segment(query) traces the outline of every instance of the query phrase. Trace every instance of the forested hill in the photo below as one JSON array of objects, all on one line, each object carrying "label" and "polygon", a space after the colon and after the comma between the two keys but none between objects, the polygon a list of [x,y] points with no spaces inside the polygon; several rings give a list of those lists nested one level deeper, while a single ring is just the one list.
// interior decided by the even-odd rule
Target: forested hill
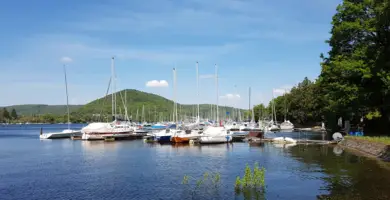
[{"label": "forested hill", "polygon": [[[117,114],[125,114],[124,105],[126,101],[129,116],[133,116],[133,120],[137,115],[137,109],[139,118],[140,120],[142,115],[142,110],[144,110],[144,120],[166,119],[172,116],[174,102],[159,95],[148,93],[133,89],[128,89],[117,92],[116,94]],[[110,116],[112,112],[112,97],[111,94],[95,100],[84,105],[70,105],[70,110],[73,117],[87,120],[94,115]],[[55,105],[33,104],[28,104],[24,105],[16,105],[5,107],[10,113],[14,108],[19,116],[48,115],[60,115],[62,116],[66,114],[66,105]],[[178,116],[194,116],[196,112],[196,105],[190,105],[178,104]],[[200,113],[202,117],[209,117],[212,111],[215,115],[215,105],[203,104],[200,107]],[[227,112],[232,113],[233,109],[232,107],[228,107],[220,106],[219,109],[220,117],[224,117]],[[244,113],[243,110],[240,112]]]},{"label": "forested hill", "polygon": [[[66,109],[67,111],[66,105],[55,105],[35,104],[26,104],[22,105],[14,105],[5,107],[9,112],[13,109],[15,109],[18,115],[34,115],[45,114],[62,115],[67,112]],[[69,105],[70,109],[71,112],[75,111],[82,107],[84,105]]]},{"label": "forested hill", "polygon": [[[138,111],[139,118],[141,118],[142,110],[144,110],[144,115],[146,119],[150,118],[152,120],[156,118],[166,118],[172,115],[174,102],[161,96],[154,94],[144,92],[133,89],[126,89],[116,93],[117,113],[121,113],[124,114],[124,103],[127,103],[128,114],[134,118],[136,117]],[[111,94],[101,98],[100,98],[89,103],[77,110],[76,112],[80,114],[98,114],[107,115],[112,113],[112,105],[111,107],[112,98]],[[183,116],[183,115],[192,116],[196,113],[196,105],[190,105],[178,104],[177,107],[178,111],[178,115]],[[202,104],[200,107],[200,114],[204,117],[208,117],[211,113],[211,108],[215,114],[215,105],[206,104]],[[219,109],[221,118],[228,112],[232,113],[233,107],[228,107],[220,106]]]}]

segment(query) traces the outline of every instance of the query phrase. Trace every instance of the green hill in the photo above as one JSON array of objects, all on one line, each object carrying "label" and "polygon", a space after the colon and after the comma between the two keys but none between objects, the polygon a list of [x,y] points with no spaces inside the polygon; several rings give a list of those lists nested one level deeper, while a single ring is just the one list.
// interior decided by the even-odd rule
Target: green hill
[{"label": "green hill", "polygon": [[[66,113],[66,105],[54,105],[36,104],[27,104],[23,105],[14,105],[5,107],[9,112],[13,109],[15,109],[18,115],[30,115],[45,114],[62,115]],[[69,105],[70,109],[71,112],[75,111],[82,107],[84,105]]]},{"label": "green hill", "polygon": [[[117,104],[117,115],[125,114],[124,103],[126,101],[129,118],[140,121],[143,120],[149,121],[170,120],[172,119],[173,107],[173,101],[158,95],[144,92],[132,89],[129,89],[116,92]],[[112,113],[111,101],[112,95],[107,95],[107,96],[97,99],[85,105],[70,105],[71,117],[71,121],[80,121],[84,122],[102,120],[110,120]],[[10,111],[14,108],[17,112],[17,114],[25,116],[26,120],[32,122],[31,116],[39,115],[43,115],[41,121],[58,121],[63,122],[66,118],[66,105],[55,105],[33,104],[28,104],[24,105],[16,105],[5,107]],[[196,105],[192,105],[178,104],[178,116],[179,120],[194,117],[196,116]],[[215,105],[203,104],[200,107],[200,114],[202,118],[210,118],[213,112],[215,116]],[[219,108],[220,119],[226,117],[226,112],[232,113],[233,108],[221,106]],[[144,118],[142,118],[142,111],[144,107]],[[48,116],[44,114],[50,114],[55,116]],[[50,119],[45,119],[50,117]]]},{"label": "green hill", "polygon": [[[144,108],[144,117],[146,121],[166,120],[171,119],[172,114],[173,110],[173,101],[158,95],[144,92],[132,89],[128,89],[117,92],[116,99],[117,97],[117,114],[125,114],[124,103],[125,101],[127,105],[128,115],[135,119],[137,115],[137,109],[138,111],[138,120],[141,120],[143,106]],[[103,116],[110,116],[112,112],[111,102],[112,96],[108,94],[106,97],[100,98],[89,103],[82,107],[76,111],[79,114],[93,114],[96,116],[100,115]],[[178,113],[179,119],[183,119],[186,116],[196,116],[196,105],[192,105],[178,104]],[[208,118],[211,114],[211,107],[213,106],[215,111],[215,105],[206,104],[202,104],[200,107],[200,113],[201,117]],[[219,109],[220,117],[224,117],[227,111],[228,112],[232,113],[233,107],[228,107],[220,106]]]}]

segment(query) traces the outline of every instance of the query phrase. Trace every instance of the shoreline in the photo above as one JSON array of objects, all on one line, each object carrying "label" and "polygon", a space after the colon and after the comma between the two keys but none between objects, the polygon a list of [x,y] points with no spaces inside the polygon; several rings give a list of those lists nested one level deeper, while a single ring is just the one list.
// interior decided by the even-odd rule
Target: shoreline
[{"label": "shoreline", "polygon": [[378,142],[368,141],[362,139],[350,137],[346,137],[348,138],[343,138],[345,139],[338,144],[343,147],[344,147],[353,151],[356,151],[363,154],[367,157],[370,157],[378,159],[382,161],[389,162],[390,162],[390,145],[384,144]]}]

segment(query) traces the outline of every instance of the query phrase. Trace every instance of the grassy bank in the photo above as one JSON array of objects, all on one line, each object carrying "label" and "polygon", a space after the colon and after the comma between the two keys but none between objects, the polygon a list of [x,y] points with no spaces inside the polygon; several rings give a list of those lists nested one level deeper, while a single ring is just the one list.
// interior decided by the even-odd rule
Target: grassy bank
[{"label": "grassy bank", "polygon": [[383,136],[381,137],[361,136],[363,137],[358,136],[360,137],[352,136],[347,136],[344,138],[351,139],[360,140],[372,142],[388,145],[390,145],[390,137]]}]

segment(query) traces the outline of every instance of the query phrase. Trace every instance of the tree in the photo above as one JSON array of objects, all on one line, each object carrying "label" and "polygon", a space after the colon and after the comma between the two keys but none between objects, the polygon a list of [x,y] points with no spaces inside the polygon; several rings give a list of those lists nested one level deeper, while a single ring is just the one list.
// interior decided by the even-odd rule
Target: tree
[{"label": "tree", "polygon": [[323,109],[325,102],[323,101],[322,92],[317,82],[314,82],[305,77],[304,80],[295,87],[292,88],[290,92],[284,95],[276,97],[274,100],[270,102],[268,108],[268,112],[271,113],[272,111],[271,105],[275,103],[275,109],[276,113],[277,121],[284,121],[285,117],[294,123],[301,125],[313,125],[323,120]]},{"label": "tree", "polygon": [[389,0],[345,0],[337,8],[337,12],[333,17],[332,24],[331,37],[328,42],[331,48],[327,57],[321,55],[323,62],[321,63],[322,69],[319,79],[319,84],[324,93],[324,97],[327,103],[326,110],[327,119],[331,124],[335,124],[339,116],[354,121],[359,120],[362,116],[369,120],[376,121],[380,123],[368,122],[368,129],[373,128],[377,131],[387,131],[389,127],[390,107],[390,64],[390,57],[389,59],[390,47]]},{"label": "tree", "polygon": [[268,117],[268,113],[267,108],[263,105],[265,104],[259,104],[255,106],[254,106],[253,110],[254,108],[255,121],[257,121],[260,119],[258,118],[263,119],[267,117]]},{"label": "tree", "polygon": [[5,120],[9,120],[10,119],[10,115],[7,109],[5,108],[3,108],[3,117]]},{"label": "tree", "polygon": [[4,122],[5,120],[3,114],[3,109],[1,109],[0,112],[0,123]]},{"label": "tree", "polygon": [[11,114],[11,118],[15,120],[16,118],[17,120],[18,116],[15,109],[12,109]]}]

